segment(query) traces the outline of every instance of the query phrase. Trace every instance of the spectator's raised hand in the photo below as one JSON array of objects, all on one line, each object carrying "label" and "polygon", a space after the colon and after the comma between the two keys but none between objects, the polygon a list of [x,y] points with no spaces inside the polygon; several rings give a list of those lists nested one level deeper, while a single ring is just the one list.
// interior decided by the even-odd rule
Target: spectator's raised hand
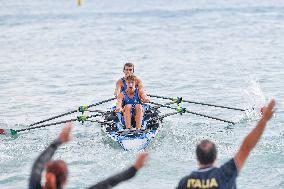
[{"label": "spectator's raised hand", "polygon": [[136,161],[134,166],[136,170],[138,170],[142,168],[144,166],[148,159],[149,155],[147,152],[146,152],[139,154],[139,155]]},{"label": "spectator's raised hand", "polygon": [[274,112],[274,110],[275,104],[276,104],[274,99],[272,99],[268,105],[267,107],[263,108],[263,113],[262,118],[267,121],[270,120]]},{"label": "spectator's raised hand", "polygon": [[72,127],[73,127],[71,122],[68,122],[60,134],[60,135],[59,137],[62,143],[65,143],[71,140],[72,136],[71,133]]}]

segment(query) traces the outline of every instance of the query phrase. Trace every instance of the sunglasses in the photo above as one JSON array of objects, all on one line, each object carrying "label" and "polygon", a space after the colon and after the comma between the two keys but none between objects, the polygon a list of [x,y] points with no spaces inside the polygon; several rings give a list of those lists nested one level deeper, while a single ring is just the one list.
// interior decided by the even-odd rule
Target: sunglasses
[{"label": "sunglasses", "polygon": [[133,69],[131,68],[129,69],[123,69],[126,71],[133,71]]}]

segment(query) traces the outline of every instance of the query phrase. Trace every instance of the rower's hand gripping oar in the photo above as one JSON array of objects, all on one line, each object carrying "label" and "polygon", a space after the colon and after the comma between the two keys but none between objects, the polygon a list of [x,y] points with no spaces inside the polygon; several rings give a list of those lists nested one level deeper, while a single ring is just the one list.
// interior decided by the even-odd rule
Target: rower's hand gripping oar
[{"label": "rower's hand gripping oar", "polygon": [[245,111],[247,110],[239,108],[224,106],[211,104],[199,102],[191,101],[187,100],[183,100],[183,98],[181,97],[174,97],[174,98],[162,96],[148,94],[148,96],[158,98],[164,99],[168,99],[173,101],[176,102],[184,102],[196,104],[201,105],[216,107],[228,109],[232,110]]},{"label": "rower's hand gripping oar", "polygon": [[220,121],[229,123],[234,125],[235,124],[237,123],[230,121],[222,119],[215,117],[210,116],[203,114],[202,114],[195,112],[187,110],[186,108],[180,107],[179,106],[176,108],[169,106],[153,102],[149,102],[152,104],[167,108],[176,110],[178,112],[181,114],[184,113],[188,113],[204,117]]}]

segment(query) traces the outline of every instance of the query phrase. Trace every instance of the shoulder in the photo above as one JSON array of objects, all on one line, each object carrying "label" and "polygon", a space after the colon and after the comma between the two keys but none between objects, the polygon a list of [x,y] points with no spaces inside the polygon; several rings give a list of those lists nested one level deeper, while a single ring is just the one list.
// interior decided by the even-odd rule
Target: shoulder
[{"label": "shoulder", "polygon": [[188,179],[191,177],[188,176],[186,176],[182,178],[179,182],[177,189],[181,189],[186,188]]},{"label": "shoulder", "polygon": [[138,88],[143,88],[143,84],[141,79],[137,78],[136,79],[136,85],[140,87]]},{"label": "shoulder", "polygon": [[230,159],[221,166],[220,169],[230,169],[237,170],[237,166],[236,162],[234,158],[232,158]]},{"label": "shoulder", "polygon": [[122,79],[118,79],[116,82],[116,85],[123,85],[123,83]]},{"label": "shoulder", "polygon": [[232,158],[226,162],[219,168],[220,172],[222,175],[223,176],[227,178],[234,178],[238,176],[238,170],[236,162],[234,158]]},{"label": "shoulder", "polygon": [[137,83],[141,83],[142,81],[140,78],[136,77],[136,81]]}]

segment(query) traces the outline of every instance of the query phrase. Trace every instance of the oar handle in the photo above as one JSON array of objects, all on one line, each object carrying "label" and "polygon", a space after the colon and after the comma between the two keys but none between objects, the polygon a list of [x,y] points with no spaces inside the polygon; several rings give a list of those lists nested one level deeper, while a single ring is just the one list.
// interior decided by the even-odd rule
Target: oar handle
[{"label": "oar handle", "polygon": [[173,112],[162,115],[156,118],[151,119],[154,120],[162,120],[166,117],[172,116],[173,115],[180,114],[180,112],[176,112],[178,111],[174,112]]},{"label": "oar handle", "polygon": [[110,123],[106,121],[92,120],[88,120],[88,121],[96,123],[99,123],[103,125],[108,125],[112,127],[114,126],[114,123]]}]

